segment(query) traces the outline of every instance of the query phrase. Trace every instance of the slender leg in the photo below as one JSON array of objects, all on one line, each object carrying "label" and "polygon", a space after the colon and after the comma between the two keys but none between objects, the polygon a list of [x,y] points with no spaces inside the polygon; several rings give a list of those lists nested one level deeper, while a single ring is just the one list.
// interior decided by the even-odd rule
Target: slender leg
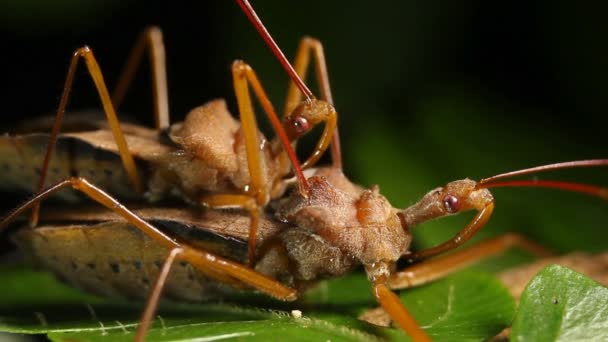
[{"label": "slender leg", "polygon": [[[310,61],[311,53],[315,61],[315,71],[321,94],[321,99],[327,102],[333,106],[334,105],[323,47],[322,43],[314,38],[304,37],[300,42],[294,61],[294,68],[299,76],[303,79],[305,79]],[[285,103],[284,116],[291,112],[302,100],[302,94],[292,80],[289,85],[288,92]],[[332,162],[334,168],[342,169],[341,149],[338,128],[336,128],[333,133],[331,145]]]},{"label": "slender leg", "polygon": [[499,254],[512,247],[519,247],[535,255],[544,256],[551,254],[545,248],[517,234],[508,234],[497,238],[479,243],[466,249],[431,260],[427,260],[409,267],[402,271],[393,273],[388,280],[380,278],[374,281],[374,295],[390,318],[401,327],[416,341],[430,341],[429,337],[419,326],[411,315],[401,304],[398,297],[388,288],[403,289],[421,285],[446,276],[482,259]]},{"label": "slender leg", "polygon": [[[45,181],[54,147],[55,147],[69,97],[74,77],[80,58],[84,59],[87,67],[97,90],[102,103],[103,108],[119,151],[120,157],[131,182],[137,192],[143,192],[143,182],[138,172],[132,155],[129,150],[112,103],[100,68],[90,48],[86,46],[76,50],[72,56],[59,106],[49,139],[48,145],[40,175],[37,191],[40,192],[44,187]],[[30,219],[30,225],[35,226],[38,220],[39,204],[35,204]]]},{"label": "slender leg", "polygon": [[[307,114],[315,126],[320,121],[325,121],[325,128],[312,155],[302,164],[303,168],[313,165],[329,146],[331,142],[330,136],[334,134],[337,124],[337,114],[333,106],[327,101],[317,101],[310,90],[304,83],[298,74],[285,57],[283,53],[269,33],[251,5],[248,0],[237,0],[238,4],[247,16],[292,80],[298,87],[306,97],[306,101],[302,101],[302,108],[307,107],[311,110]],[[284,118],[289,125],[290,134],[296,141],[304,133],[309,130],[308,119],[299,115],[299,113],[292,112]]]},{"label": "slender leg", "polygon": [[421,328],[414,318],[402,304],[399,298],[387,286],[385,277],[380,277],[373,282],[373,294],[382,307],[388,314],[394,322],[400,326],[415,342],[424,342],[431,341],[430,337]]},{"label": "slender leg", "polygon": [[248,265],[253,268],[255,261],[255,254],[256,250],[257,234],[262,208],[251,195],[241,195],[219,194],[217,195],[209,195],[202,198],[202,204],[214,208],[238,207],[247,210],[250,214],[250,226],[248,242]]},{"label": "slender leg", "polygon": [[251,67],[243,61],[237,60],[232,65],[233,82],[238,104],[247,153],[251,181],[250,188],[253,184],[256,190],[250,190],[250,193],[254,193],[258,197],[268,196],[268,193],[261,193],[262,185],[266,185],[266,180],[263,179],[264,175],[261,168],[262,161],[259,147],[258,128],[255,118],[253,107],[249,90],[249,85],[252,88],[262,107],[288,155],[293,167],[302,192],[307,192],[308,185],[300,167],[300,164],[291,145],[286,133],[267,95],[255,73]]},{"label": "slender leg", "polygon": [[20,215],[52,194],[64,188],[70,187],[83,193],[95,201],[121,216],[138,229],[162,245],[170,250],[181,248],[180,259],[187,261],[199,270],[222,281],[229,278],[256,289],[280,300],[287,301],[295,300],[297,296],[297,290],[286,287],[277,281],[252,270],[247,267],[235,262],[194,247],[179,243],[128,209],[115,199],[83,178],[73,177],[59,183],[40,193],[15,210],[0,223],[0,231],[5,228]]},{"label": "slender leg", "polygon": [[434,259],[426,260],[412,266],[408,267],[401,271],[393,273],[389,279],[388,284],[392,289],[400,289],[418,286],[443,277],[451,273],[459,270],[482,259],[502,253],[510,248],[517,247],[539,256],[546,256],[551,254],[547,249],[517,234],[509,234],[485,241],[462,250]]},{"label": "slender leg", "polygon": [[[255,250],[257,239],[258,221],[257,217],[261,207],[265,206],[270,198],[268,183],[261,153],[259,148],[258,127],[255,117],[247,82],[247,76],[253,74],[252,68],[243,63],[235,62],[232,69],[234,82],[235,93],[237,97],[247,156],[248,168],[250,179],[248,194],[244,195],[216,195],[206,196],[203,200],[203,204],[214,207],[236,206],[248,210],[251,216],[248,244],[248,265],[253,266],[255,262]],[[262,89],[260,98],[264,108],[271,119],[276,116],[270,102],[266,97],[260,84],[257,88]]]},{"label": "slender leg", "polygon": [[249,85],[253,89],[276,132],[280,136],[284,146],[290,156],[295,169],[299,176],[301,188],[306,188],[307,184],[298,163],[297,159],[270,101],[251,67],[242,61],[235,61],[232,68],[234,88],[238,103],[247,157],[248,169],[250,177],[250,182],[245,194],[239,195],[232,195],[224,194],[204,196],[201,200],[202,204],[211,207],[236,207],[248,210],[251,216],[248,253],[248,263],[251,267],[255,261],[256,238],[261,210],[270,200],[269,183],[265,170],[264,160],[260,151],[260,143],[258,133],[258,128],[249,91]]},{"label": "slender leg", "polygon": [[[140,342],[144,342],[146,333],[149,329],[153,316],[157,309],[159,301],[170,271],[176,259],[179,259],[184,253],[184,248],[174,248],[169,253],[167,258],[164,263],[151,291],[146,301],[146,304],[139,323],[134,340]],[[234,279],[231,279],[220,273],[212,275],[208,273],[211,277],[217,278],[218,280],[225,281],[230,284],[234,284]]]},{"label": "slender leg", "polygon": [[[233,82],[238,104],[247,157],[248,169],[250,177],[249,192],[258,204],[264,205],[269,201],[268,186],[268,180],[264,171],[265,167],[263,158],[260,149],[260,143],[258,135],[258,127],[251,100],[247,76],[252,75],[254,71],[247,65],[238,61],[233,64]],[[270,101],[266,98],[265,93],[262,88],[261,101],[265,110],[271,117],[276,115]],[[260,90],[262,85],[259,85]]]},{"label": "slender leg", "polygon": [[170,124],[166,65],[165,50],[161,28],[152,26],[145,29],[140,36],[134,46],[122,71],[121,76],[112,94],[112,102],[117,109],[122,103],[137,69],[141,62],[145,49],[148,48],[151,71],[153,84],[152,85],[156,129],[161,130],[167,128]]},{"label": "slender leg", "polygon": [[483,207],[470,222],[451,239],[437,246],[413,253],[406,257],[410,260],[417,260],[429,257],[443,253],[460,246],[467,241],[479,231],[483,228],[491,216],[494,208],[494,203],[492,202]]},{"label": "slender leg", "polygon": [[138,342],[143,342],[152,320],[153,315],[156,311],[161,294],[172,266],[177,256],[183,253],[183,249],[179,248],[173,248],[170,252],[166,260],[150,293],[140,320],[134,340]]}]

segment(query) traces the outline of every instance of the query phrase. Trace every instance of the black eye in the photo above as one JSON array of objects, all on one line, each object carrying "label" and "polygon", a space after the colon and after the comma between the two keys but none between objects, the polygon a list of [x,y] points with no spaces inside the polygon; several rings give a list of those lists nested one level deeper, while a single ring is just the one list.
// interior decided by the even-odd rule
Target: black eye
[{"label": "black eye", "polygon": [[460,208],[460,204],[458,199],[455,195],[447,194],[443,199],[443,204],[446,209],[449,213],[454,213],[458,212]]},{"label": "black eye", "polygon": [[306,132],[310,129],[310,125],[307,119],[301,116],[296,116],[292,119],[292,123],[295,130],[298,134],[301,134]]}]

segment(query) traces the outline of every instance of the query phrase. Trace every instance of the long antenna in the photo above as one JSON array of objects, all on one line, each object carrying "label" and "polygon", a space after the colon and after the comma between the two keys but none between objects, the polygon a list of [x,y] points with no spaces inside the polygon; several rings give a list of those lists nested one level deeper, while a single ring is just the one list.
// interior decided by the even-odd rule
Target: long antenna
[{"label": "long antenna", "polygon": [[477,185],[477,188],[515,187],[529,187],[550,188],[582,193],[608,200],[608,188],[585,184],[550,180],[508,180],[504,181],[504,179],[524,175],[532,174],[547,171],[586,167],[608,166],[608,159],[593,159],[589,160],[584,160],[564,162],[545,165],[514,171],[500,174],[480,180]]},{"label": "long antenna", "polygon": [[584,160],[565,162],[545,165],[521,170],[504,173],[490,177],[482,179],[478,182],[480,185],[495,182],[502,179],[523,175],[542,172],[544,171],[566,169],[570,168],[589,167],[604,166],[608,166],[608,159],[592,159],[590,160]]},{"label": "long antenna", "polygon": [[608,188],[601,187],[593,185],[569,182],[546,180],[514,180],[512,181],[506,181],[485,183],[478,186],[482,188],[511,187],[526,187],[549,188],[581,193],[601,198],[608,201]]},{"label": "long antenna", "polygon": [[292,80],[300,90],[307,100],[314,99],[314,96],[308,87],[304,83],[296,72],[270,34],[250,4],[248,0],[235,0],[245,13],[253,25],[262,37],[273,53],[289,75]]}]

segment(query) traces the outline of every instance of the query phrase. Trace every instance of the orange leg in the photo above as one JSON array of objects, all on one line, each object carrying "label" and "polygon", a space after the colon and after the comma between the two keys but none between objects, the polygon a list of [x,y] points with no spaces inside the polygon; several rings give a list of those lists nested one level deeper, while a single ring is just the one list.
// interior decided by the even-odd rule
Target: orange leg
[{"label": "orange leg", "polygon": [[[325,128],[311,156],[303,163],[302,168],[313,165],[320,157],[329,146],[331,142],[331,137],[335,132],[337,125],[337,114],[332,104],[329,84],[326,71],[321,72],[326,76],[323,82],[324,97],[328,97],[326,101],[317,101],[308,87],[305,85],[297,71],[292,67],[285,57],[283,53],[266,29],[248,0],[237,0],[237,4],[239,5],[290,77],[293,82],[297,83],[297,86],[306,97],[306,101],[301,102],[301,106],[297,107],[306,110],[306,115],[301,117],[302,112],[293,109],[291,105],[287,104],[287,108],[290,108],[290,113],[285,116],[286,129],[291,131],[289,133],[293,140],[297,140],[310,129],[309,122],[315,125],[321,121],[325,121]],[[291,154],[285,140],[281,137],[282,142],[294,166],[297,176],[301,178],[300,172],[294,159]],[[317,44],[316,53],[319,60],[323,61],[321,68],[325,69],[324,57],[322,54],[322,46]],[[300,70],[308,64],[308,62],[301,63]],[[308,58],[308,53],[303,51],[303,57]],[[306,183],[301,179],[299,183]],[[293,96],[299,96],[295,92]],[[300,75],[304,72],[300,71]]]},{"label": "orange leg", "polygon": [[141,317],[134,340],[139,342],[143,342],[152,320],[152,316],[156,311],[161,294],[172,266],[176,258],[183,253],[183,248],[175,248],[170,251],[168,256],[164,263],[156,281],[146,301],[146,305]]},{"label": "orange leg", "polygon": [[241,61],[235,61],[232,67],[234,89],[236,94],[247,156],[248,169],[250,177],[249,192],[258,204],[264,205],[269,201],[268,184],[269,181],[266,176],[264,161],[260,149],[260,144],[258,127],[254,112],[249,89],[250,83],[259,99],[265,112],[266,112],[277,133],[283,131],[272,105],[253,70],[250,66]]},{"label": "orange leg", "polygon": [[[311,54],[315,60],[315,71],[321,94],[321,99],[333,106],[334,105],[323,47],[322,43],[315,39],[308,37],[304,37],[300,42],[294,61],[294,68],[298,75],[303,79],[305,78],[310,61]],[[284,115],[291,113],[294,109],[302,100],[302,94],[297,87],[295,83],[291,80],[288,90],[285,105]],[[332,162],[334,168],[342,169],[342,164],[341,151],[338,128],[334,129],[331,145]],[[309,162],[302,165],[303,168],[313,164]]]},{"label": "orange leg", "polygon": [[451,239],[437,246],[407,255],[407,259],[412,260],[417,260],[444,253],[460,246],[467,241],[479,231],[483,228],[493,213],[494,203],[492,202],[483,207],[469,223]]},{"label": "orange leg", "polygon": [[430,342],[431,339],[402,304],[399,298],[387,286],[385,277],[380,277],[373,282],[373,294],[382,307],[396,324],[400,326],[415,342]]},{"label": "orange leg", "polygon": [[[201,200],[202,204],[211,207],[236,207],[248,210],[251,216],[251,222],[249,240],[248,262],[250,266],[254,264],[255,257],[256,238],[261,210],[270,200],[269,183],[266,172],[266,166],[260,150],[259,132],[253,108],[253,104],[249,90],[249,85],[252,88],[275,130],[280,137],[287,152],[291,154],[290,158],[295,165],[297,160],[281,124],[272,105],[252,68],[242,61],[235,61],[232,66],[233,82],[238,104],[247,157],[248,168],[250,179],[246,193],[241,195],[232,195],[224,194],[204,196]],[[306,187],[306,180],[299,169],[299,176],[302,186]]]},{"label": "orange leg", "polygon": [[5,228],[20,215],[52,194],[64,188],[70,187],[83,193],[95,201],[121,216],[138,229],[171,251],[147,301],[140,325],[137,332],[136,339],[140,341],[144,339],[146,331],[150,324],[152,316],[156,309],[163,288],[172,264],[176,258],[189,262],[192,266],[205,273],[209,276],[230,284],[242,284],[252,287],[277,299],[285,301],[291,301],[297,299],[297,291],[283,285],[275,280],[254,271],[240,264],[205,251],[199,248],[194,248],[184,244],[180,244],[128,209],[115,199],[83,178],[74,177],[59,183],[40,193],[15,210],[0,223],[0,231]]},{"label": "orange leg", "polygon": [[[42,167],[39,182],[37,186],[37,191],[40,192],[44,188],[46,177],[50,163],[50,159],[57,141],[60,129],[64,116],[77,66],[80,58],[84,59],[87,67],[100,97],[109,124],[120,154],[121,159],[130,180],[137,192],[143,192],[143,182],[138,172],[132,155],[129,150],[113,105],[110,98],[101,70],[90,48],[86,46],[76,50],[72,56],[58,110],[54,121]],[[35,204],[30,219],[30,225],[35,226],[38,220],[39,204]]]},{"label": "orange leg", "polygon": [[421,285],[443,277],[481,260],[501,253],[513,247],[518,247],[535,255],[542,256],[552,255],[547,249],[517,234],[508,234],[489,240],[485,241],[462,250],[434,259],[426,260],[408,267],[401,271],[393,273],[389,279],[388,284],[392,289],[401,289]]},{"label": "orange leg", "polygon": [[132,50],[122,71],[121,76],[112,94],[112,102],[117,109],[122,103],[137,69],[141,62],[146,47],[148,48],[152,79],[152,87],[156,129],[161,130],[167,128],[170,124],[166,65],[165,50],[162,33],[159,27],[153,26],[145,29],[140,36]]},{"label": "orange leg", "polygon": [[[141,316],[140,322],[138,326],[134,340],[143,342],[153,319],[153,316],[157,309],[161,294],[168,278],[169,273],[175,261],[179,259],[183,259],[184,249],[178,247],[171,250],[170,251],[152,288],[146,301],[145,308]],[[236,280],[220,272],[207,272],[209,276],[236,286],[240,285]]]},{"label": "orange leg", "polygon": [[238,207],[247,210],[250,214],[250,226],[248,242],[248,266],[253,267],[255,263],[255,257],[257,237],[257,232],[259,224],[259,220],[262,213],[262,206],[259,205],[251,195],[241,195],[220,194],[216,195],[210,195],[202,197],[202,204],[214,208]]},{"label": "orange leg", "polygon": [[279,135],[283,131],[271,103],[252,69],[245,62],[236,61],[232,67],[234,88],[237,98],[247,154],[248,169],[250,177],[250,182],[247,195],[221,195],[209,196],[204,200],[207,205],[214,207],[235,205],[249,211],[251,216],[248,244],[248,265],[253,266],[255,262],[255,252],[260,208],[266,205],[270,199],[269,188],[269,181],[266,176],[265,168],[259,146],[258,127],[253,110],[248,83],[252,86],[271,122],[275,122],[275,129]]},{"label": "orange leg", "polygon": [[512,247],[518,247],[536,255],[543,256],[550,254],[545,248],[517,234],[510,234],[486,241],[454,253],[434,259],[424,261],[409,267],[401,271],[391,274],[387,281],[383,276],[376,279],[373,284],[374,296],[391,319],[411,336],[414,341],[431,341],[430,337],[423,331],[413,317],[403,306],[398,297],[388,288],[397,289],[403,289],[421,285],[446,276],[484,258],[499,254]]},{"label": "orange leg", "polygon": [[[77,50],[73,55],[68,71],[58,110],[54,121],[37,188],[38,193],[43,189],[51,158],[62,123],[79,59],[83,58],[96,87],[124,167],[132,184],[138,193],[142,193],[144,189],[143,183],[134,163],[133,157],[129,150],[122,131],[120,127],[115,108],[119,106],[125,95],[146,47],[148,45],[153,79],[153,93],[156,127],[162,129],[169,126],[169,118],[165,53],[161,30],[157,27],[149,27],[142,34],[133,49],[122,73],[111,100],[100,68],[90,48],[86,46]],[[39,206],[37,205],[33,210],[30,219],[30,225],[35,226],[38,220]]]},{"label": "orange leg", "polygon": [[297,296],[296,290],[286,287],[275,280],[254,271],[238,263],[207,252],[201,249],[179,243],[134,213],[112,197],[83,178],[73,177],[54,185],[40,193],[15,210],[0,223],[0,231],[6,228],[9,224],[26,211],[59,190],[70,187],[83,193],[95,201],[121,216],[138,229],[165,247],[171,250],[179,247],[183,250],[179,258],[188,262],[201,271],[221,281],[230,279],[254,288],[277,299],[287,301],[295,300]]}]

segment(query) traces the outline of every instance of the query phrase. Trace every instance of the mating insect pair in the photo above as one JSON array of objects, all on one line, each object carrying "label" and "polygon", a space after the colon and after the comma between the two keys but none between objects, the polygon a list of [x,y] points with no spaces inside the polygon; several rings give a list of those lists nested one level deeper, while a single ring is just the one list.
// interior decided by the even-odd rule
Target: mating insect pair
[{"label": "mating insect pair", "polygon": [[[50,158],[67,98],[67,89],[64,94],[44,162],[41,171],[40,189],[48,169],[59,177],[68,170],[95,170],[92,182],[79,178],[72,178],[56,184],[13,213],[4,224],[57,190],[68,187],[76,188],[122,216],[156,242],[168,256],[157,272],[159,278],[152,289],[137,337],[142,339],[175,259],[182,259],[215,280],[237,287],[252,287],[281,300],[295,300],[299,288],[320,277],[339,276],[360,265],[364,266],[373,285],[374,295],[396,323],[421,342],[429,339],[390,290],[415,286],[440,277],[471,262],[516,245],[539,252],[535,247],[519,237],[511,236],[490,241],[443,258],[420,262],[404,270],[396,271],[396,262],[403,257],[414,262],[443,253],[461,245],[487,222],[495,206],[487,187],[521,185],[554,187],[606,196],[603,189],[562,182],[498,182],[503,178],[547,169],[608,164],[606,160],[585,161],[561,164],[494,177],[478,183],[468,180],[457,181],[430,192],[417,204],[402,210],[393,208],[376,188],[364,189],[350,182],[340,171],[339,153],[334,153],[334,167],[317,169],[309,178],[305,178],[289,145],[317,123],[324,120],[328,122],[315,154],[304,166],[312,164],[328,145],[336,121],[320,44],[306,39],[295,63],[297,72],[291,75],[309,100],[297,105],[300,94],[293,86],[287,101],[287,114],[282,125],[272,117],[273,111],[252,71],[241,62],[234,63],[233,72],[241,117],[242,130],[228,114],[221,102],[213,102],[191,113],[184,123],[168,130],[172,145],[162,145],[156,132],[137,127],[126,128],[127,139],[120,138],[118,121],[113,113],[112,104],[91,52],[87,49],[78,49],[68,75],[66,89],[70,88],[77,59],[84,56],[102,98],[113,136],[108,131],[71,133],[64,135],[111,153],[118,151],[127,174],[123,178],[114,166],[76,166],[70,163],[69,146]],[[131,154],[154,165],[148,195],[154,198],[167,191],[176,191],[189,202],[202,202],[211,206],[238,206],[250,214],[250,224],[235,224],[239,233],[230,233],[227,225],[214,229],[207,223],[202,226],[210,232],[247,242],[250,268],[227,258],[204,243],[162,232],[106,194],[100,187],[111,193],[122,194],[112,186],[132,184],[137,191],[143,188],[137,165]],[[454,238],[434,248],[413,253],[408,250],[411,242],[410,228],[427,220],[472,209],[479,211],[474,219]],[[260,143],[245,78],[261,100],[279,136],[285,130],[282,142]],[[311,94],[295,74],[303,74],[310,51],[316,56],[323,97],[327,103],[313,101]],[[156,59],[157,126],[162,129],[168,125],[167,105],[163,105],[162,64]],[[91,259],[78,261],[78,269],[92,269],[89,264],[124,251],[125,246],[116,245]],[[282,195],[287,184],[282,180],[290,173],[287,154],[297,177],[297,189],[286,195]],[[158,259],[133,256],[120,261],[134,265]],[[35,235],[23,234],[25,245],[46,248],[26,241],[35,241]],[[149,41],[158,41],[159,32],[152,30],[147,35]],[[223,222],[216,213],[209,210],[210,222]],[[86,286],[82,278],[68,275],[68,279]],[[256,18],[248,5],[240,2],[250,16]],[[47,265],[66,276],[67,269]],[[82,228],[74,234],[95,234]],[[120,241],[131,241],[138,238],[129,235]],[[152,50],[158,52],[159,43],[151,43]],[[46,234],[44,230],[32,230],[31,234]],[[62,156],[65,163],[52,164]],[[66,252],[64,260],[75,259]],[[307,108],[315,102],[319,107]],[[140,54],[144,46],[138,44]]]}]

